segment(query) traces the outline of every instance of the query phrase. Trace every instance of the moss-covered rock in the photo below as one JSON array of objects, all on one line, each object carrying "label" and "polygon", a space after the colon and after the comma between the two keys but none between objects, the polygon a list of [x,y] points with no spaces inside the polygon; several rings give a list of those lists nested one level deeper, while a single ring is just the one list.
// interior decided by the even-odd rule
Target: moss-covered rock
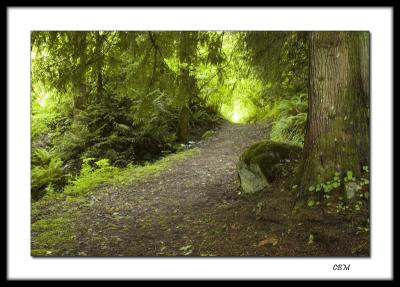
[{"label": "moss-covered rock", "polygon": [[292,160],[298,160],[301,153],[301,147],[291,145],[284,143],[279,143],[268,140],[264,140],[253,145],[246,149],[240,157],[238,165],[238,174],[242,191],[245,193],[254,193],[262,190],[275,180],[282,172],[283,169],[286,162]]}]

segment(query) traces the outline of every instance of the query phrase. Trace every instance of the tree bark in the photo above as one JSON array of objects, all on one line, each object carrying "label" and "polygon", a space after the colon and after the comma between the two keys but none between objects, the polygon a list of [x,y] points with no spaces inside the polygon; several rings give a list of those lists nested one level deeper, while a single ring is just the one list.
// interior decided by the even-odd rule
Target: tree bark
[{"label": "tree bark", "polygon": [[349,170],[358,176],[363,165],[368,165],[369,159],[369,35],[362,32],[311,32],[309,40],[309,97],[307,125],[303,153],[303,158],[299,176],[300,187],[298,196],[304,198],[309,186],[323,183],[332,178],[335,172],[343,173]]},{"label": "tree bark", "polygon": [[179,83],[179,91],[180,99],[182,107],[181,108],[178,120],[177,133],[178,140],[184,142],[188,140],[190,129],[189,125],[190,119],[190,110],[189,106],[192,99],[197,95],[198,91],[196,85],[196,79],[190,75],[190,69],[196,56],[197,50],[197,32],[181,32],[179,58],[180,61],[183,65],[180,70]]},{"label": "tree bark", "polygon": [[80,48],[79,62],[78,77],[77,83],[75,83],[75,93],[74,97],[73,106],[74,114],[79,113],[79,110],[83,109],[87,102],[87,96],[86,79],[87,57],[86,51],[87,43],[86,34],[78,34],[77,43],[76,43]]}]

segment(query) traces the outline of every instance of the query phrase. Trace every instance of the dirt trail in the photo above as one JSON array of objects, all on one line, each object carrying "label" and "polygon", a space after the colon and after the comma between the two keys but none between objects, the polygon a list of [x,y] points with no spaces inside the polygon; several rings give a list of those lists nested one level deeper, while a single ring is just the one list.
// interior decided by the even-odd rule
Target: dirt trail
[{"label": "dirt trail", "polygon": [[[80,223],[84,227],[79,237],[79,254],[91,256],[171,256],[188,255],[195,256],[220,255],[224,256],[247,255],[255,255],[248,241],[256,242],[254,227],[242,221],[250,216],[253,222],[255,217],[250,214],[240,214],[242,210],[236,208],[239,202],[247,201],[238,196],[239,185],[236,176],[236,164],[241,153],[247,146],[265,137],[267,130],[267,126],[258,124],[245,125],[224,123],[211,138],[196,144],[201,153],[175,163],[159,175],[129,186],[108,188],[107,192],[99,191],[91,195],[95,199],[93,205],[85,211],[86,215]],[[250,205],[254,207],[254,201]]]},{"label": "dirt trail", "polygon": [[[318,209],[308,210],[308,216],[299,221],[293,220],[290,215],[293,205],[292,182],[294,171],[278,179],[266,190],[251,196],[238,196],[239,184],[236,173],[236,164],[240,155],[247,146],[264,138],[269,132],[269,127],[259,124],[244,125],[225,123],[220,126],[212,137],[195,144],[199,152],[179,161],[173,161],[171,165],[157,176],[150,176],[139,182],[122,185],[105,185],[89,192],[82,202],[67,204],[55,201],[43,202],[43,206],[38,209],[33,216],[33,221],[49,218],[55,218],[49,226],[50,230],[45,234],[33,232],[33,239],[40,237],[42,241],[51,240],[55,243],[50,246],[38,246],[34,243],[34,248],[45,248],[46,255],[53,256],[347,256],[368,255],[368,234],[358,235],[355,231],[357,224],[345,218],[319,213]],[[52,224],[61,225],[56,231]],[[64,239],[59,241],[51,238],[55,237]],[[65,237],[74,239],[65,241]],[[63,222],[70,222],[67,227]],[[66,218],[72,221],[60,220]]]}]

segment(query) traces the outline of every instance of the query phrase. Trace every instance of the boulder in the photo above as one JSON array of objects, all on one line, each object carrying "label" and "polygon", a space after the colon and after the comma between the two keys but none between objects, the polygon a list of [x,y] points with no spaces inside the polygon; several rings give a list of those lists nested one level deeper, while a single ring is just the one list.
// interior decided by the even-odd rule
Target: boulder
[{"label": "boulder", "polygon": [[269,140],[265,140],[254,144],[245,150],[240,157],[237,166],[241,188],[243,193],[254,193],[263,190],[281,174],[286,163],[292,161],[296,161],[298,160],[302,150],[300,147],[283,143],[274,142]]}]

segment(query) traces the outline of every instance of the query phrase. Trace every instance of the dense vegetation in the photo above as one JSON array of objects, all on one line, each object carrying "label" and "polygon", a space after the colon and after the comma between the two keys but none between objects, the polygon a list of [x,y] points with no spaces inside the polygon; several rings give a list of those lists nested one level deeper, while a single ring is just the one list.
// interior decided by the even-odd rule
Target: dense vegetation
[{"label": "dense vegetation", "polygon": [[[103,184],[126,184],[145,177],[156,175],[176,160],[183,160],[199,151],[192,146],[213,136],[218,128],[227,122],[254,127],[247,131],[236,129],[244,134],[253,134],[260,129],[257,125],[268,126],[268,131],[262,134],[261,141],[243,153],[247,165],[254,161],[266,175],[270,170],[281,185],[278,189],[290,188],[288,196],[293,203],[291,209],[295,213],[319,206],[323,217],[331,213],[339,213],[368,233],[369,137],[369,33],[355,32],[314,32],[142,31],[129,32],[115,31],[34,31],[31,35],[31,192],[33,201],[39,204],[46,199],[67,198],[71,203]],[[276,157],[275,151],[296,151]],[[231,135],[238,137],[244,143],[243,135]],[[300,212],[300,219],[308,217]],[[229,151],[221,156],[229,156]]]},{"label": "dense vegetation", "polygon": [[[302,145],[305,125],[307,104],[305,77],[307,72],[306,43],[304,34],[298,33],[285,33],[275,40],[274,33],[211,32],[135,32],[96,31],[92,32],[32,32],[32,192],[35,198],[47,192],[60,191],[77,177],[86,173],[89,167],[94,170],[109,167],[124,167],[158,159],[163,155],[177,150],[183,144],[215,126],[222,116],[234,122],[252,122],[268,118],[276,121],[272,131],[272,138],[279,141],[287,141]],[[279,55],[271,57],[263,43],[269,43],[272,38],[274,49],[279,49]]]}]

